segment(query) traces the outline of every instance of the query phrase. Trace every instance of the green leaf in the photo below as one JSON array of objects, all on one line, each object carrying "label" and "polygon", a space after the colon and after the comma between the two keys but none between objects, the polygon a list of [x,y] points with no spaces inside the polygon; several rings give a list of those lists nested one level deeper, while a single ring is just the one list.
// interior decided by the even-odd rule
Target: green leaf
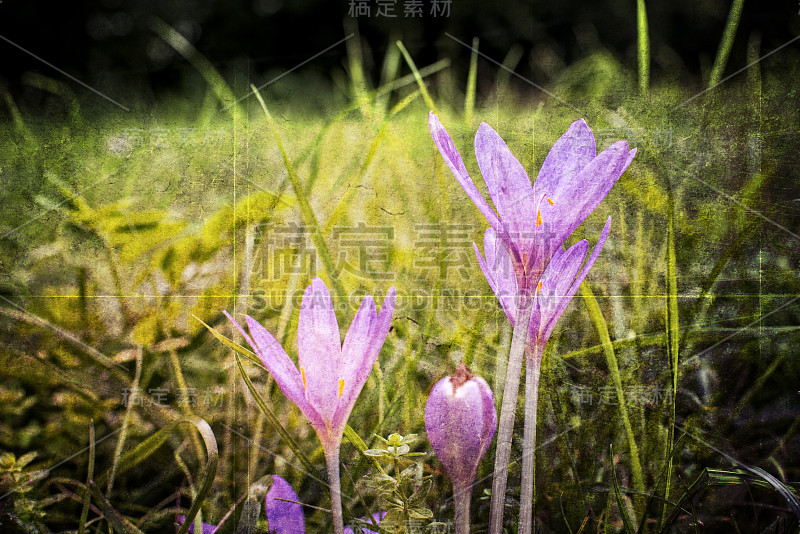
[{"label": "green leaf", "polygon": [[412,508],[408,510],[408,517],[412,519],[429,519],[433,517],[433,513],[430,509],[423,507],[416,508]]},{"label": "green leaf", "polygon": [[248,349],[230,340],[208,325],[196,316],[191,315],[196,319],[211,332],[214,337],[233,350],[243,355],[265,371],[267,371],[267,369],[256,355]]},{"label": "green leaf", "polygon": [[[345,435],[350,442],[352,444],[364,455],[368,457],[379,456],[376,454],[367,454],[366,450],[373,451],[379,451],[381,452],[380,456],[383,456],[384,451],[377,449],[367,449],[367,445],[353,429],[348,425],[345,426]],[[383,473],[381,466],[376,460],[369,458],[373,466],[378,473]]]},{"label": "green leaf", "polygon": [[35,459],[38,453],[34,451],[35,452],[30,452],[25,454],[16,460],[16,466],[19,468],[23,468],[29,464],[29,463]]},{"label": "green leaf", "polygon": [[418,437],[418,434],[409,434],[401,438],[401,444],[410,444],[416,441]]},{"label": "green leaf", "polygon": [[432,479],[427,479],[422,483],[417,491],[409,498],[409,502],[414,505],[421,503],[426,499],[429,493],[432,488]]},{"label": "green leaf", "polygon": [[415,477],[417,470],[417,465],[413,465],[406,468],[400,473],[398,478],[402,481],[407,480],[411,480]]},{"label": "green leaf", "polygon": [[[100,490],[94,481],[89,481],[89,487],[94,497],[98,507],[102,511],[105,518],[115,530],[123,534],[144,534],[138,528],[118,512],[113,507]],[[188,521],[184,523],[187,527],[183,534],[188,530]]]}]

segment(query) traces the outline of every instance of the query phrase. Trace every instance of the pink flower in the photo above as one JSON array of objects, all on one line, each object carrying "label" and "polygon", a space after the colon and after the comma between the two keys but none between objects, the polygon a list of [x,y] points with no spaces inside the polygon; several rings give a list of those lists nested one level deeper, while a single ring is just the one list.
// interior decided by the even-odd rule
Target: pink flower
[{"label": "pink flower", "polygon": [[[578,290],[581,284],[594,264],[607,239],[611,222],[609,217],[592,253],[584,263],[588,250],[588,242],[584,240],[578,242],[565,251],[559,247],[541,277],[536,288],[526,345],[543,347],[547,342],[557,322]],[[489,228],[485,231],[484,242],[485,260],[481,255],[477,245],[474,245],[480,266],[490,286],[500,302],[512,325],[516,325],[518,287],[510,256],[498,239],[493,229]]]},{"label": "pink flower", "polygon": [[302,299],[298,329],[298,368],[273,336],[249,315],[246,319],[250,335],[225,311],[228,317],[254,350],[281,390],[302,412],[314,429],[322,444],[325,455],[331,494],[334,527],[337,534],[343,534],[344,530],[341,503],[339,464],[339,450],[344,430],[353,407],[374,365],[388,333],[395,305],[395,287],[390,288],[379,315],[372,297],[368,295],[363,299],[342,345],[338,323],[328,289],[320,278],[315,278],[306,290]]},{"label": "pink flower", "polygon": [[343,344],[329,291],[323,281],[318,276],[306,290],[302,299],[298,330],[299,369],[272,335],[254,319],[248,316],[246,320],[251,336],[226,312],[225,313],[255,351],[286,397],[296,404],[315,430],[323,445],[339,445],[347,420],[376,360],[389,330],[395,302],[395,287],[389,290],[379,316],[372,296],[366,296],[355,316]]},{"label": "pink flower", "polygon": [[519,291],[526,295],[533,291],[546,267],[568,237],[602,201],[634,158],[637,149],[629,150],[627,141],[618,141],[597,155],[593,133],[582,119],[574,122],[551,149],[541,168],[536,180],[533,184],[520,163],[497,133],[486,122],[480,125],[475,138],[475,155],[496,211],[491,207],[470,178],[459,152],[437,116],[432,111],[429,115],[429,128],[434,141],[446,163],[469,197],[488,221],[499,240],[509,252]]},{"label": "pink flower", "polygon": [[462,361],[452,376],[445,377],[434,385],[425,407],[425,425],[428,439],[436,454],[450,476],[453,485],[456,534],[468,534],[470,524],[469,515],[472,486],[479,462],[489,447],[497,427],[497,418],[492,391],[484,379],[472,374]]}]

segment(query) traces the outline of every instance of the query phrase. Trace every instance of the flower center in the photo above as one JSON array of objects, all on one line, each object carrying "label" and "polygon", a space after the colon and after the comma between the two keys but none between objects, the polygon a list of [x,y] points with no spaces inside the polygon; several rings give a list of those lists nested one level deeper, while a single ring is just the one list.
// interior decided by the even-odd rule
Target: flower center
[{"label": "flower center", "polygon": [[[338,380],[338,398],[341,399],[343,391],[345,385],[345,381],[343,378]],[[308,390],[306,374],[304,366],[301,366],[300,369],[304,387],[304,389]]]}]

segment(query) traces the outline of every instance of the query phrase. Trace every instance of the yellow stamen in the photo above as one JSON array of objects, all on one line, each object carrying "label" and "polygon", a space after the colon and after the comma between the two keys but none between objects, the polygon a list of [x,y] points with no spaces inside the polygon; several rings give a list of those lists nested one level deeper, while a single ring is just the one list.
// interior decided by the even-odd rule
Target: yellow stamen
[{"label": "yellow stamen", "polygon": [[540,281],[537,286],[536,293],[538,295],[542,289],[543,283]]},{"label": "yellow stamen", "polygon": [[300,367],[303,382],[305,390],[306,388],[307,390],[307,384],[305,370],[303,366]]},{"label": "yellow stamen", "polygon": [[552,199],[548,197],[547,200],[551,206],[554,205],[554,201]]},{"label": "yellow stamen", "polygon": [[338,398],[341,398],[343,391],[343,390],[345,383],[344,379],[339,379],[339,383]]},{"label": "yellow stamen", "polygon": [[541,226],[542,223],[542,219],[540,210],[537,210],[537,218],[536,222],[537,228]]}]

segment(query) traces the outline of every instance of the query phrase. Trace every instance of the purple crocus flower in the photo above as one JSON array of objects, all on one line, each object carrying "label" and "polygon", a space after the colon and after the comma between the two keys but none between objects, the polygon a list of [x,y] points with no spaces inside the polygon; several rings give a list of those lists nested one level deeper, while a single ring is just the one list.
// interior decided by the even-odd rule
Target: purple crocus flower
[{"label": "purple crocus flower", "polygon": [[[577,242],[565,251],[559,247],[541,277],[536,289],[528,331],[527,342],[529,357],[536,353],[540,359],[545,346],[557,322],[578,290],[581,284],[594,264],[607,239],[611,221],[609,217],[597,243],[587,261],[588,241],[584,240]],[[484,248],[486,259],[481,255],[477,245],[474,245],[480,266],[490,286],[500,302],[512,325],[516,324],[518,309],[516,296],[518,292],[517,281],[510,256],[498,239],[493,229],[488,227],[484,236]]]},{"label": "purple crocus flower", "polygon": [[480,125],[475,138],[475,152],[479,167],[496,210],[491,207],[470,178],[459,152],[437,116],[432,111],[429,115],[429,128],[435,143],[448,166],[467,194],[487,220],[510,255],[520,294],[530,294],[553,256],[572,232],[586,219],[605,197],[633,159],[637,149],[629,150],[627,141],[617,141],[597,156],[594,137],[590,129],[582,119],[574,122],[553,146],[543,164],[533,185],[525,170],[497,133],[486,122]]},{"label": "purple crocus flower", "polygon": [[523,355],[526,347],[534,349],[527,366],[525,440],[523,444],[523,459],[521,488],[520,534],[527,534],[531,531],[533,475],[533,453],[541,351],[554,326],[599,253],[608,231],[608,223],[601,239],[583,270],[579,271],[588,250],[587,243],[575,245],[564,253],[562,246],[569,236],[603,200],[634,158],[637,149],[630,150],[627,141],[617,141],[598,155],[593,134],[583,119],[574,122],[551,149],[533,185],[522,166],[497,133],[485,123],[481,123],[475,138],[475,155],[495,208],[491,207],[470,178],[459,152],[437,116],[429,113],[429,130],[440,153],[462,187],[490,224],[492,232],[485,235],[486,262],[477,254],[487,279],[515,325],[503,394],[499,428],[489,530],[490,534],[498,534],[501,530],[514,417]]},{"label": "purple crocus flower", "polygon": [[265,498],[265,508],[270,534],[306,534],[303,510],[296,493],[286,480],[277,475],[272,475],[272,484]]},{"label": "purple crocus flower", "polygon": [[[299,498],[287,481],[278,475],[272,475],[272,484],[265,497],[265,510],[270,534],[305,534],[305,525],[302,507],[299,503]],[[202,522],[202,534],[213,534],[218,526]],[[194,524],[187,529],[190,534],[194,534]],[[179,523],[183,524],[186,516],[179,516]]]},{"label": "purple crocus flower", "polygon": [[469,515],[471,488],[479,462],[487,450],[496,430],[497,418],[492,391],[483,378],[473,375],[462,361],[452,376],[445,377],[435,384],[429,396],[425,409],[425,425],[428,439],[437,456],[444,466],[453,484],[455,511],[456,534],[467,534],[469,530]]},{"label": "purple crocus flower", "polygon": [[322,444],[325,454],[331,493],[334,526],[337,534],[343,534],[344,527],[342,518],[339,479],[339,449],[346,423],[358,397],[375,363],[389,330],[395,303],[395,287],[390,288],[379,315],[372,297],[367,295],[362,302],[342,345],[338,324],[329,292],[323,281],[318,276],[306,290],[302,299],[298,330],[298,351],[299,369],[272,335],[254,319],[246,317],[250,335],[225,311],[227,316],[255,351],[286,397],[295,403],[311,424]]},{"label": "purple crocus flower", "polygon": [[[386,514],[386,511],[373,513],[371,519],[371,524],[378,526],[381,522]],[[364,534],[378,534],[378,532],[374,531],[362,526],[360,531]],[[343,529],[345,534],[354,534],[354,530],[351,526],[347,526]],[[364,517],[358,519],[363,522],[368,522]]]}]

